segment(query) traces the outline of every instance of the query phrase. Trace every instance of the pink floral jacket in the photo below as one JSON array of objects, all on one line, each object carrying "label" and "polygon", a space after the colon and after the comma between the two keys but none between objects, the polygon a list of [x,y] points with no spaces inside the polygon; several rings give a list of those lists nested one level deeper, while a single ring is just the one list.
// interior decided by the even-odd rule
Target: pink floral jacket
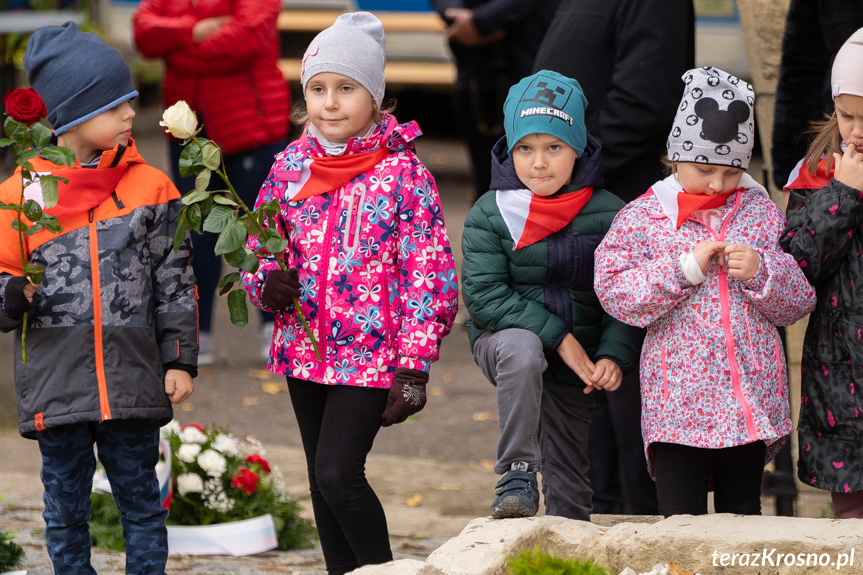
[{"label": "pink floral jacket", "polygon": [[[288,266],[298,268],[301,287],[300,306],[318,342],[323,360],[318,359],[292,305],[277,314],[268,368],[275,373],[325,384],[390,388],[394,369],[399,366],[424,371],[438,358],[441,340],[451,329],[457,309],[457,279],[443,215],[434,179],[417,157],[411,141],[422,133],[414,122],[399,125],[394,117],[386,115],[371,136],[350,140],[346,154],[389,148],[390,153],[367,172],[357,174],[345,186],[295,202],[285,199],[306,165],[326,154],[314,138],[304,135],[280,154],[260,192],[256,206],[278,197],[283,213],[266,221],[284,227],[290,244],[283,254]],[[257,274],[243,273],[244,286],[255,306],[267,309],[260,297],[268,273],[279,266],[271,256],[263,259]],[[249,237],[248,248],[258,249],[258,236]]]},{"label": "pink floral jacket", "polygon": [[[768,459],[772,458],[791,429],[786,368],[782,344],[775,326],[792,324],[814,309],[815,293],[792,257],[782,252],[778,240],[784,227],[784,215],[759,189],[751,188],[732,194],[711,225],[691,216],[677,229],[653,189],[621,210],[595,255],[595,290],[606,312],[627,324],[648,328],[640,362],[642,405],[642,431],[646,454],[652,471],[650,443],[663,442],[706,448],[724,448],[762,440],[768,445]],[[683,273],[679,258],[705,239],[752,246],[761,258],[757,273],[745,282],[730,276],[714,260],[703,283],[694,286]]]}]

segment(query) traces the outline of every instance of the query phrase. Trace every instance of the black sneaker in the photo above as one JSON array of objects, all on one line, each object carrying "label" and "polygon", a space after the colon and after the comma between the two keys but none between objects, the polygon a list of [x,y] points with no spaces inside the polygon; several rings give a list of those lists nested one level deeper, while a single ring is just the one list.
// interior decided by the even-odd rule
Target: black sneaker
[{"label": "black sneaker", "polygon": [[530,517],[537,514],[539,503],[539,494],[535,472],[516,470],[510,470],[496,485],[496,493],[497,497],[490,508],[492,518],[499,518]]}]

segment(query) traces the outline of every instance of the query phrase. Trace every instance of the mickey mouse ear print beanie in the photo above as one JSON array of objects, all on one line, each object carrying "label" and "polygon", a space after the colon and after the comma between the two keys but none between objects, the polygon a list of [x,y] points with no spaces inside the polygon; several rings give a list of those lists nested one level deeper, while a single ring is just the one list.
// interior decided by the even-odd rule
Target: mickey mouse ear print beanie
[{"label": "mickey mouse ear print beanie", "polygon": [[687,71],[682,77],[685,84],[684,94],[673,122],[673,126],[667,142],[668,158],[673,162],[692,162],[722,165],[747,169],[751,158],[754,139],[754,119],[753,115],[754,93],[752,86],[739,78],[713,67],[708,66]]},{"label": "mickey mouse ear print beanie", "polygon": [[97,34],[83,32],[71,21],[59,26],[51,26],[38,29],[32,34],[25,52],[23,63],[28,82],[44,101],[48,110],[47,118],[58,135],[138,95],[132,84],[130,69],[119,52],[102,40]]},{"label": "mickey mouse ear print beanie", "polygon": [[832,97],[846,94],[863,97],[863,73],[859,72],[863,62],[863,27],[849,37],[835,56],[831,77]]},{"label": "mickey mouse ear print beanie", "polygon": [[368,12],[343,13],[337,18],[333,25],[319,33],[311,42],[304,56],[301,71],[301,82],[304,93],[308,81],[317,74],[327,72],[340,74],[350,78],[362,85],[371,94],[379,109],[383,100],[385,88],[385,40],[383,24],[377,17]]}]

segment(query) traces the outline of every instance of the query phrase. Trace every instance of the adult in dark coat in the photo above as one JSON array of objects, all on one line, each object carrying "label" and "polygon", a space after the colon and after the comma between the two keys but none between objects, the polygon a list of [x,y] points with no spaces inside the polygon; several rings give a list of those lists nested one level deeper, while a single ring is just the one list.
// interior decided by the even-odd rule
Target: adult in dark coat
[{"label": "adult in dark coat", "polygon": [[450,48],[455,58],[457,69],[457,77],[453,93],[454,112],[470,152],[476,198],[489,190],[492,165],[491,151],[495,143],[503,134],[503,103],[510,86],[532,73],[533,62],[560,0],[549,0],[541,4],[519,0],[432,0],[433,7],[448,24],[447,32]]},{"label": "adult in dark coat", "polygon": [[[550,69],[579,80],[589,103],[585,115],[587,130],[602,144],[604,188],[628,202],[646,192],[652,184],[665,177],[660,160],[666,149],[666,141],[680,98],[682,73],[694,67],[694,8],[691,0],[562,0],[534,62],[534,70]],[[596,409],[592,418],[589,453],[595,513],[657,514],[655,486],[647,473],[641,441],[639,380],[637,372],[627,376],[615,394],[595,393]]]},{"label": "adult in dark coat", "polygon": [[821,120],[834,111],[830,85],[830,75],[835,55],[852,33],[863,26],[863,1],[831,0],[790,0],[782,46],[782,56],[776,92],[771,156],[774,182],[780,188],[785,185],[793,168],[805,156],[812,134],[806,134],[812,122]]}]

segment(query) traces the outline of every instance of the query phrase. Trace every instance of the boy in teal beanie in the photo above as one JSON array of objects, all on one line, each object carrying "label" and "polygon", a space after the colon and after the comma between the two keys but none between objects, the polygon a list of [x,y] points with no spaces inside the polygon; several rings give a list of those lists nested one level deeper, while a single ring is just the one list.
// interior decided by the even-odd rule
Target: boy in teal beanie
[{"label": "boy in teal beanie", "polygon": [[535,516],[539,506],[536,473],[543,474],[542,486],[547,514],[589,521],[592,495],[588,479],[587,445],[593,389],[616,390],[624,372],[635,366],[640,349],[642,332],[605,315],[593,290],[593,253],[624,202],[602,189],[600,144],[585,132],[584,112],[587,102],[578,82],[551,71],[542,71],[525,78],[511,88],[504,106],[505,136],[493,147],[492,189],[478,200],[467,216],[462,241],[463,254],[462,295],[471,317],[466,326],[476,363],[496,389],[501,435],[494,472],[502,474],[490,512],[494,518]]}]

